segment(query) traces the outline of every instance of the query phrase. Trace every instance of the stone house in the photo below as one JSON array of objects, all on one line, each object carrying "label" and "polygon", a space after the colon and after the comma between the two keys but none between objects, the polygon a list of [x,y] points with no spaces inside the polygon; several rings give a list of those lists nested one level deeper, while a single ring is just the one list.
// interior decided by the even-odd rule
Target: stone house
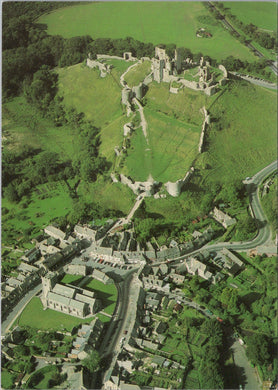
[{"label": "stone house", "polygon": [[230,226],[234,225],[236,223],[236,219],[231,217],[227,214],[220,210],[215,207],[213,211],[213,216],[215,220],[221,224],[226,229]]},{"label": "stone house", "polygon": [[180,275],[175,273],[174,274],[170,274],[172,275],[170,276],[172,281],[173,282],[177,284],[181,284],[184,283],[185,277],[184,275]]},{"label": "stone house", "polygon": [[92,275],[92,277],[100,281],[105,284],[109,284],[113,283],[113,280],[109,277],[103,272],[97,269],[94,269]]},{"label": "stone house", "polygon": [[24,253],[24,256],[22,256],[22,260],[30,264],[32,264],[41,257],[41,253],[39,249],[35,247],[29,250]]},{"label": "stone house", "polygon": [[82,239],[85,238],[91,241],[95,241],[96,232],[97,231],[85,226],[84,227],[80,225],[76,225],[74,228],[74,233],[75,233],[77,237]]},{"label": "stone house", "polygon": [[240,270],[244,267],[244,263],[236,256],[229,250],[227,248],[223,248],[219,253],[218,251],[216,255],[213,259],[213,262],[217,265],[223,268],[232,276],[234,275]]},{"label": "stone house", "polygon": [[161,321],[159,322],[158,323],[155,328],[154,331],[157,334],[163,334],[167,329],[167,324]]},{"label": "stone house", "polygon": [[66,236],[66,234],[62,231],[59,229],[51,225],[49,226],[47,226],[44,230],[45,233],[52,237],[56,238],[60,240],[64,240]]}]

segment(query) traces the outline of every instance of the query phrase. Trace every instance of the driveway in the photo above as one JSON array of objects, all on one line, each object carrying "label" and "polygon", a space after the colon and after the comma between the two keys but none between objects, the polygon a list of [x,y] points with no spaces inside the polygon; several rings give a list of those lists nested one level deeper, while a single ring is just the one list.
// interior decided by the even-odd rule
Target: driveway
[{"label": "driveway", "polygon": [[238,341],[235,341],[231,348],[233,352],[234,360],[237,370],[238,375],[237,379],[244,390],[261,390],[261,387],[258,381],[257,376],[255,369],[251,365],[246,356],[245,347],[241,345]]}]

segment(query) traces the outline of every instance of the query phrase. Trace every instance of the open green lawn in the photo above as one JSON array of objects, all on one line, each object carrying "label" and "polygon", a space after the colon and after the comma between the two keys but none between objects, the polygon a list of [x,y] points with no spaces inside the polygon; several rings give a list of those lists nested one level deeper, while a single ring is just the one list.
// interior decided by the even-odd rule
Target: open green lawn
[{"label": "open green lawn", "polygon": [[222,130],[211,132],[209,138],[208,151],[201,157],[206,159],[210,168],[205,170],[202,174],[204,179],[208,182],[217,181],[222,183],[237,179],[241,179],[254,174],[277,158],[277,120],[276,115],[277,105],[276,92],[263,88],[258,87],[247,82],[232,82],[219,99],[211,106],[210,111],[213,117],[218,118],[222,127]]},{"label": "open green lawn", "polygon": [[103,128],[123,114],[121,106],[121,92],[122,88],[118,80],[118,72],[114,70],[104,78],[100,78],[100,73],[98,69],[91,69],[82,64],[79,64],[65,68],[59,69],[59,94],[64,97],[64,104],[68,107],[72,107],[76,108],[78,112],[84,112],[88,120],[92,120],[95,126]]},{"label": "open green lawn", "polygon": [[138,85],[142,82],[143,82],[147,75],[149,75],[151,71],[151,62],[147,60],[143,62],[144,63],[139,64],[128,71],[124,78],[127,83],[127,85],[131,88]]},{"label": "open green lawn", "polygon": [[106,285],[103,283],[95,279],[92,279],[91,281],[84,286],[84,288],[94,291],[97,298],[101,299],[103,307],[102,310],[103,311],[108,314],[112,315],[116,304],[117,298],[117,289],[115,285],[114,284],[110,284]]},{"label": "open green lawn", "polygon": [[237,1],[229,2],[224,2],[225,8],[229,8],[231,13],[235,15],[241,21],[246,24],[252,23],[258,27],[265,30],[267,32],[275,31],[277,28],[277,6],[276,2],[265,1],[261,2],[253,1]]},{"label": "open green lawn", "polygon": [[79,275],[76,275],[66,274],[61,281],[61,283],[66,284],[71,284],[75,285],[83,279],[83,277]]},{"label": "open green lawn", "polygon": [[28,326],[39,329],[44,330],[58,330],[65,329],[70,332],[74,326],[77,326],[82,323],[90,323],[91,318],[83,319],[78,318],[62,313],[49,309],[43,310],[43,306],[39,297],[34,297],[25,308],[19,318],[18,323],[19,326]]},{"label": "open green lawn", "polygon": [[[90,35],[94,39],[102,37],[109,38],[125,38],[129,36],[144,42],[150,42],[154,44],[165,43],[174,43],[178,46],[186,46],[194,52],[202,52],[220,60],[230,55],[249,60],[254,58],[247,48],[242,45],[223,28],[221,24],[217,24],[201,2],[152,2],[96,2],[60,9],[40,17],[38,22],[48,24],[48,33],[61,35],[65,37],[71,37],[85,35]],[[213,38],[196,38],[196,31],[202,27],[206,27],[212,34]],[[203,16],[207,16],[205,21]]]}]

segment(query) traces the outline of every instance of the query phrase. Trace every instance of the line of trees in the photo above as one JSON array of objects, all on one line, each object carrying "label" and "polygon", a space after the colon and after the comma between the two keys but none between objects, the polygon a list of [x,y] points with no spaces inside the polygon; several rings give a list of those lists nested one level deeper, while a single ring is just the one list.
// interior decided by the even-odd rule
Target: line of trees
[{"label": "line of trees", "polygon": [[223,363],[222,359],[223,347],[223,332],[220,323],[215,319],[206,319],[201,326],[201,332],[205,334],[208,338],[207,343],[203,346],[202,351],[202,356],[200,365],[199,370],[199,376],[200,384],[202,389],[224,389]]},{"label": "line of trees", "polygon": [[225,7],[224,3],[220,2],[217,2],[217,5],[220,10],[233,21],[233,23],[247,35],[255,41],[261,46],[267,49],[276,49],[277,47],[277,39],[275,39],[275,36],[263,31],[260,31],[258,27],[253,24],[254,23],[245,24],[238,19],[236,15],[232,14],[229,8]]}]

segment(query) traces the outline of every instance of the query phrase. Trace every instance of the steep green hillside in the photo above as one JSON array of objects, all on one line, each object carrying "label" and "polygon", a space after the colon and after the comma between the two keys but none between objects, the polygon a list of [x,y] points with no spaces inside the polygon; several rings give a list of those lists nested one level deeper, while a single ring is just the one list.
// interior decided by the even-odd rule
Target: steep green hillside
[{"label": "steep green hillside", "polygon": [[210,168],[205,171],[204,177],[206,181],[211,181],[226,182],[236,179],[241,179],[247,176],[251,176],[259,170],[277,158],[277,119],[276,115],[277,103],[277,96],[275,91],[270,90],[256,86],[247,82],[231,82],[229,86],[219,99],[212,105],[210,110],[213,117],[218,118],[212,125],[212,129],[208,141],[207,153],[203,157]]},{"label": "steep green hillside", "polygon": [[98,69],[91,69],[81,64],[78,64],[70,67],[59,69],[59,94],[64,97],[64,104],[67,106],[72,106],[76,108],[78,112],[84,112],[89,120],[93,120],[94,125],[98,127],[102,127],[109,124],[114,120],[121,116],[123,112],[121,108],[121,87],[117,78],[118,74],[116,70],[112,70],[112,73],[103,78],[100,77],[100,73]]},{"label": "steep green hillside", "polygon": [[[49,34],[59,34],[65,37],[71,37],[85,35],[90,35],[93,39],[102,37],[109,38],[123,38],[130,36],[144,42],[151,42],[155,44],[164,43],[174,43],[178,46],[186,46],[194,52],[202,52],[220,60],[230,55],[249,60],[254,58],[247,48],[235,39],[218,23],[210,15],[201,2],[95,2],[62,9],[40,17],[38,22],[47,24]],[[196,31],[203,26],[212,33],[212,38],[196,38]]]}]

